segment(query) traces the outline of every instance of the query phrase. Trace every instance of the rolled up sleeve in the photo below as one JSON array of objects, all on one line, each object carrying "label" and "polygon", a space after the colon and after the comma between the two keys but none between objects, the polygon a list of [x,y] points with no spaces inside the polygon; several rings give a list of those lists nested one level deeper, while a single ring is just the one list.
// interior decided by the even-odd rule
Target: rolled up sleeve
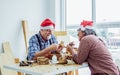
[{"label": "rolled up sleeve", "polygon": [[81,64],[86,61],[87,58],[89,54],[90,48],[89,43],[86,39],[82,39],[84,40],[81,40],[80,47],[79,45],[78,51],[79,49],[78,54],[74,54],[73,57],[74,62],[78,64]]}]

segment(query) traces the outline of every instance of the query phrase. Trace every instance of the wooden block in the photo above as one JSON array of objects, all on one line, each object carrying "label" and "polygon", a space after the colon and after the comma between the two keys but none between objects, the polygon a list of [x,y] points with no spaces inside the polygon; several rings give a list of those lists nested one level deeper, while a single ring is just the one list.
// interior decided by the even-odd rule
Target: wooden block
[{"label": "wooden block", "polygon": [[19,63],[19,61],[20,63],[19,58],[15,58],[15,63]]}]

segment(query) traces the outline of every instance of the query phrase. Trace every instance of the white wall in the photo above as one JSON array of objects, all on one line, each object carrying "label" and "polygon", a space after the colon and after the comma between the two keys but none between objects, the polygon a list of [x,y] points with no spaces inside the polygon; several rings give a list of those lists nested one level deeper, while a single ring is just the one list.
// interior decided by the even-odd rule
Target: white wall
[{"label": "white wall", "polygon": [[2,44],[2,42],[9,41],[11,45],[11,48],[14,56],[20,58],[22,60],[24,59],[25,55],[25,47],[23,33],[22,29],[21,20],[27,20],[28,22],[28,26],[29,30],[39,30],[39,26],[42,20],[43,20],[48,17],[49,18],[51,18],[54,22],[55,20],[54,16],[55,17],[54,13],[55,15],[54,2],[55,4],[54,0],[0,0],[0,53],[3,53]]}]

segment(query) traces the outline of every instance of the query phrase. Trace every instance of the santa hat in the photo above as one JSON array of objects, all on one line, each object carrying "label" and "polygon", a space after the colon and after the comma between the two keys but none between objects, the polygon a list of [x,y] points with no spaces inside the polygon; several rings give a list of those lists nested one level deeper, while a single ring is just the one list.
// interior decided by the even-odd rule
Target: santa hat
[{"label": "santa hat", "polygon": [[55,24],[49,19],[48,18],[46,19],[41,23],[40,28],[41,29],[54,29],[55,28]]},{"label": "santa hat", "polygon": [[81,25],[81,30],[83,30],[83,32],[86,28],[90,29],[93,29],[93,21],[91,21],[83,20],[80,25]]}]

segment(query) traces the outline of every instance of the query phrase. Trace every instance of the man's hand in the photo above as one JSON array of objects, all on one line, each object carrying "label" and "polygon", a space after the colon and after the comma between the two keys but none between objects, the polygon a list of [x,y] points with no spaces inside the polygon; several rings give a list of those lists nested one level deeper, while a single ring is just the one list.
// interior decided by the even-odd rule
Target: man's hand
[{"label": "man's hand", "polygon": [[77,53],[78,52],[74,49],[77,49],[73,46],[75,46],[74,42],[70,42],[67,46],[66,49],[71,55],[72,53],[72,55]]},{"label": "man's hand", "polygon": [[75,48],[70,45],[67,45],[66,50],[67,48],[67,52],[68,50],[71,54],[73,52],[71,51]]},{"label": "man's hand", "polygon": [[70,42],[69,45],[71,46],[75,46],[75,43],[74,42]]},{"label": "man's hand", "polygon": [[59,44],[56,50],[57,52],[61,52],[59,51],[63,50],[64,46]]},{"label": "man's hand", "polygon": [[[42,56],[46,56],[44,57],[50,56],[50,52],[53,50],[57,50],[58,46],[57,44],[53,44],[48,47],[38,52],[36,52],[34,58],[33,56],[33,60],[36,60],[38,58],[36,57]],[[46,55],[47,54],[49,55]]]},{"label": "man's hand", "polygon": [[57,50],[58,46],[57,44],[53,44],[48,47],[49,51],[56,50]]}]

